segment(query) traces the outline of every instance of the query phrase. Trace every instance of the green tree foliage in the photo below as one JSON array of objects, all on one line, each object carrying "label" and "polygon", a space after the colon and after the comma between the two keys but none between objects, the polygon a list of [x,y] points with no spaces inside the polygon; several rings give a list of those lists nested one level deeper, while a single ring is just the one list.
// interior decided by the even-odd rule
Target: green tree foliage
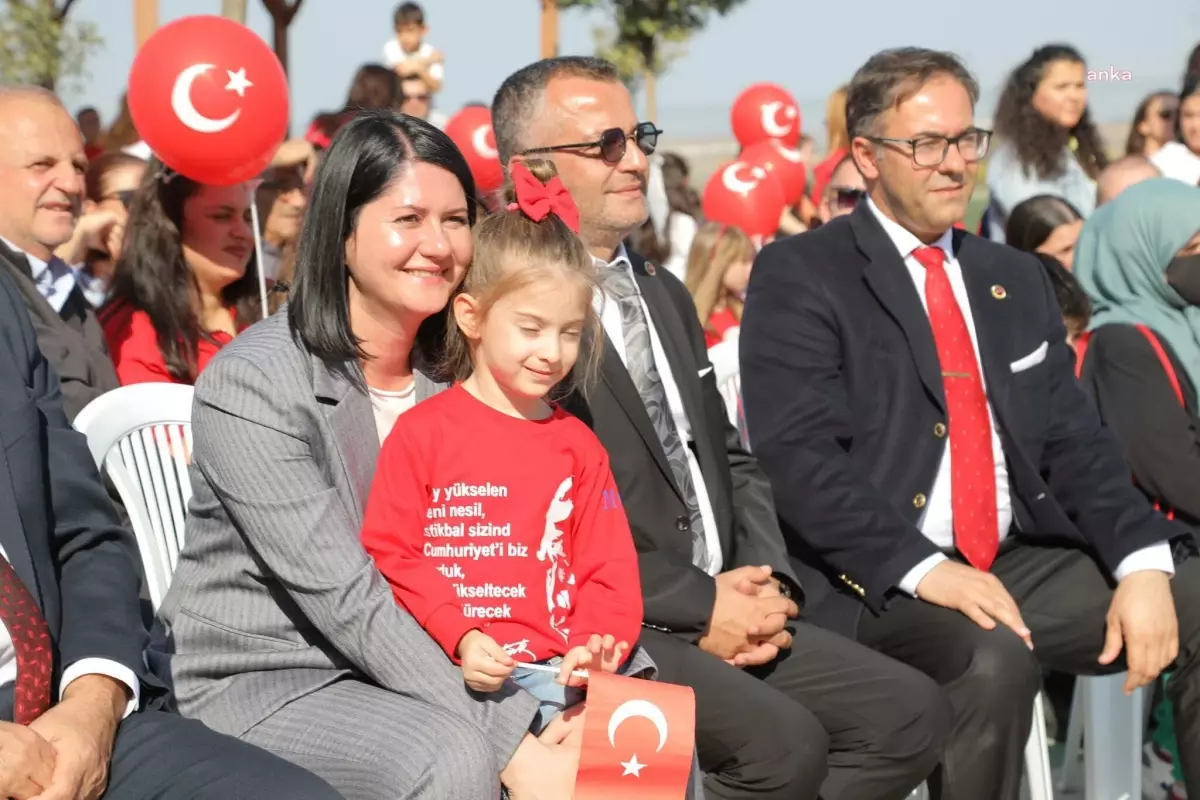
[{"label": "green tree foliage", "polygon": [[61,83],[77,82],[87,77],[86,60],[103,43],[94,24],[79,22],[69,22],[66,17],[76,0],[7,0],[0,8],[0,39],[5,44],[0,50],[0,85],[32,84],[51,89],[62,89]]}]

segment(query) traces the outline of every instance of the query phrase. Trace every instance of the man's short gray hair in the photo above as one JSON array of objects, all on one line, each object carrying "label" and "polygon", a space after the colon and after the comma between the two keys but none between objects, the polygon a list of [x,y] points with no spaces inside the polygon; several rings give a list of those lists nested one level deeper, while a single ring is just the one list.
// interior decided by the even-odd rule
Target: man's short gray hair
[{"label": "man's short gray hair", "polygon": [[978,83],[958,57],[949,52],[913,47],[905,47],[881,51],[872,56],[854,75],[848,87],[846,99],[846,116],[847,130],[851,139],[876,133],[877,119],[883,112],[895,108],[908,99],[930,80],[941,75],[949,76],[967,89],[973,107],[980,97]]},{"label": "man's short gray hair", "polygon": [[581,56],[564,56],[541,60],[522,68],[505,79],[496,93],[492,105],[492,122],[497,149],[501,162],[506,168],[512,156],[527,148],[525,140],[528,127],[538,114],[546,88],[556,78],[583,78],[607,82],[620,82],[619,74],[613,64],[601,58]]}]

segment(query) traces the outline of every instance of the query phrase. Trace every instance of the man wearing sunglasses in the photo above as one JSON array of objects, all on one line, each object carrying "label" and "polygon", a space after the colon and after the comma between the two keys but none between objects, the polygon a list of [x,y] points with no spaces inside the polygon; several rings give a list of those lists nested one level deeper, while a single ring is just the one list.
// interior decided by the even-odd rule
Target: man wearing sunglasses
[{"label": "man wearing sunglasses", "polygon": [[851,156],[847,155],[840,161],[831,174],[830,179],[823,192],[818,211],[822,224],[828,223],[832,219],[852,213],[866,194],[866,185]]},{"label": "man wearing sunglasses", "polygon": [[786,556],[769,485],[728,420],[707,355],[704,335],[688,292],[677,278],[625,249],[621,242],[647,218],[648,161],[662,132],[650,121],[639,120],[613,65],[599,59],[570,57],[539,61],[507,78],[493,103],[493,125],[502,163],[529,158],[551,158],[581,212],[580,235],[595,257],[603,288],[596,301],[604,330],[601,381],[565,406],[591,426],[606,448],[637,546],[645,613],[641,644],[656,662],[662,680],[692,687],[696,694],[696,742],[706,795],[717,800],[903,798],[933,769],[945,730],[937,686],[919,673],[839,636],[794,620],[803,594]]}]

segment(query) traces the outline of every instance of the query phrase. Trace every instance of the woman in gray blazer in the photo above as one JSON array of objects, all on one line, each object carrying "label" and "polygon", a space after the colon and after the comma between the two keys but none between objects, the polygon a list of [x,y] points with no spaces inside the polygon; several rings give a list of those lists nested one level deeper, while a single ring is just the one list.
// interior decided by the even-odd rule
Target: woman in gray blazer
[{"label": "woman in gray blazer", "polygon": [[244,333],[222,351],[197,381],[193,419],[192,501],[185,548],[161,613],[169,634],[170,670],[182,713],[290,759],[324,778],[350,800],[394,800],[398,798],[497,798],[502,782],[521,800],[570,796],[578,750],[560,744],[569,727],[560,723],[537,740],[527,733],[538,702],[513,684],[494,694],[474,694],[465,687],[460,672],[402,607],[360,544],[360,527],[381,441],[399,412],[440,389],[423,358],[440,339],[441,313],[471,260],[474,186],[466,161],[445,135],[424,121],[383,111],[365,113],[341,129],[316,175],[298,254],[296,281],[287,307]]}]

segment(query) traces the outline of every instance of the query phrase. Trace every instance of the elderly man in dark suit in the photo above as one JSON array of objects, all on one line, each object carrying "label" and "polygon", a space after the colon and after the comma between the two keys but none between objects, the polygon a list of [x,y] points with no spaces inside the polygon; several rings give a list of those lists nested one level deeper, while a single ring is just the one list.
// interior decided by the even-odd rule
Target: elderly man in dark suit
[{"label": "elderly man in dark suit", "polygon": [[34,326],[40,348],[60,377],[65,408],[71,420],[90,401],[119,385],[94,310],[75,282],[73,268],[53,253],[72,238],[80,219],[86,166],[83,139],[74,120],[53,94],[34,87],[0,88],[0,269],[13,279]]},{"label": "elderly man in dark suit", "polygon": [[1188,530],[1158,514],[1133,485],[1119,446],[1074,378],[1074,359],[1050,282],[1037,259],[952,228],[962,218],[991,135],[974,124],[977,83],[954,55],[910,47],[876,54],[854,76],[847,95],[847,120],[855,163],[867,182],[868,196],[851,215],[764,249],[755,263],[740,341],[744,398],[754,449],[772,483],[790,552],[808,591],[810,618],[925,672],[943,686],[955,710],[955,727],[933,785],[936,795],[957,800],[1017,800],[1023,754],[1042,666],[1076,674],[1129,670],[1128,690],[1144,685],[1175,663],[1168,691],[1176,702],[1183,767],[1192,787],[1200,778],[1200,559],[1180,560],[1194,545]]}]

